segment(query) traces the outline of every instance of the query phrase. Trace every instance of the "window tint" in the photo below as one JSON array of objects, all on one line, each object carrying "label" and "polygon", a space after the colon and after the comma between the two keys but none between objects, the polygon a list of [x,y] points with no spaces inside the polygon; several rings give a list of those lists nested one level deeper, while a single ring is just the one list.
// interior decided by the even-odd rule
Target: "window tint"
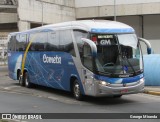
[{"label": "window tint", "polygon": [[75,52],[72,38],[71,31],[69,30],[65,30],[63,31],[59,31],[59,36],[60,40],[59,49],[61,51],[67,52],[74,56],[75,56]]},{"label": "window tint", "polygon": [[[71,32],[70,30],[65,30],[63,31],[55,31],[35,33],[30,34],[29,37],[29,42],[32,41],[32,43],[29,49],[29,51],[62,51],[66,52],[71,53],[71,55],[75,56],[74,46],[73,44]],[[19,38],[21,37],[16,37]]]},{"label": "window tint", "polygon": [[47,32],[40,32],[42,33],[31,34],[30,36],[30,40],[28,41],[33,41],[31,45],[29,50],[32,51],[45,51],[46,49],[47,44],[47,40],[48,36],[47,38]]},{"label": "window tint", "polygon": [[12,37],[7,37],[9,38],[8,47],[8,51],[15,51],[16,47],[16,36],[10,36]]},{"label": "window tint", "polygon": [[93,61],[92,63],[93,59],[91,55],[91,50],[90,46],[86,43],[84,45],[84,41],[83,43],[82,38],[90,38],[88,36],[88,32],[81,30],[74,30],[74,33],[75,39],[77,43],[78,48],[80,57],[81,59],[82,64],[88,69],[92,71],[93,71]]},{"label": "window tint", "polygon": [[59,39],[58,32],[48,32],[48,39],[47,44],[46,51],[58,51],[59,49]]},{"label": "window tint", "polygon": [[83,52],[83,48],[84,42],[80,39],[83,38],[88,38],[88,32],[81,30],[74,30],[74,36],[77,43],[78,48],[80,57],[81,57],[81,61],[82,59]]},{"label": "window tint", "polygon": [[27,38],[27,34],[20,34],[22,35],[19,34],[17,35],[16,36],[16,51],[25,51]]},{"label": "window tint", "polygon": [[93,71],[93,64],[92,59],[93,61],[91,54],[91,49],[89,45],[87,44],[86,43],[83,47],[83,60],[82,58],[83,62],[82,62],[85,67],[92,71]]}]

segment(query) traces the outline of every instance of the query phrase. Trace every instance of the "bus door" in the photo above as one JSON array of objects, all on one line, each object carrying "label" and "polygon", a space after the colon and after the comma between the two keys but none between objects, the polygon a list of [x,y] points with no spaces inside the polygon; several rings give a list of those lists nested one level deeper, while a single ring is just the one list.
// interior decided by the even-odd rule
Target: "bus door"
[{"label": "bus door", "polygon": [[84,41],[83,50],[82,61],[83,66],[82,71],[82,76],[83,82],[85,89],[87,95],[91,95],[94,94],[95,90],[94,92],[94,82],[93,78],[94,80],[93,74],[94,76],[93,72],[94,68],[94,62],[93,62],[95,54],[96,54],[96,45],[91,40],[85,39],[81,39]]}]

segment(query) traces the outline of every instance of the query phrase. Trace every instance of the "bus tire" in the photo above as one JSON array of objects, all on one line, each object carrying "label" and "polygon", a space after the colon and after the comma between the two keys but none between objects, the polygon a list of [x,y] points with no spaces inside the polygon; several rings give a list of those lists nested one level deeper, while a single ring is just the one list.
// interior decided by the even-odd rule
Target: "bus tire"
[{"label": "bus tire", "polygon": [[21,75],[21,71],[19,70],[17,70],[17,80],[19,80]]},{"label": "bus tire", "polygon": [[73,94],[76,100],[77,100],[81,101],[83,97],[83,95],[81,93],[79,84],[77,80],[75,80],[73,84]]},{"label": "bus tire", "polygon": [[24,75],[24,79],[25,87],[30,88],[34,85],[30,82],[29,77],[27,72],[25,72]]},{"label": "bus tire", "polygon": [[18,78],[20,86],[25,86],[25,84],[23,78],[21,74],[19,74],[19,78]]}]

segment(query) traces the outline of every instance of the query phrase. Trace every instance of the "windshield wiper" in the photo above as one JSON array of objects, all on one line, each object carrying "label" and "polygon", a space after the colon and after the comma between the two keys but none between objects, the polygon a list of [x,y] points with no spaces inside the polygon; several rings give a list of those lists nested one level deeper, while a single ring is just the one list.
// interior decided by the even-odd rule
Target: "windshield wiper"
[{"label": "windshield wiper", "polygon": [[[127,61],[129,65],[132,69],[134,73],[135,76],[136,74],[136,72],[134,68],[133,67],[133,66],[125,55],[124,54],[123,59],[125,58]],[[124,66],[124,65],[123,64],[123,66]]]},{"label": "windshield wiper", "polygon": [[[119,52],[118,57],[119,55],[119,60],[121,60],[120,63],[122,60],[122,65],[121,63],[122,67],[123,70],[125,66],[124,63],[124,58],[125,58],[132,69],[134,73],[135,76],[136,74],[136,72],[132,65],[126,56],[126,54],[122,54],[122,50],[119,42],[118,44],[118,48]],[[124,75],[125,74],[124,69],[123,71]]]}]

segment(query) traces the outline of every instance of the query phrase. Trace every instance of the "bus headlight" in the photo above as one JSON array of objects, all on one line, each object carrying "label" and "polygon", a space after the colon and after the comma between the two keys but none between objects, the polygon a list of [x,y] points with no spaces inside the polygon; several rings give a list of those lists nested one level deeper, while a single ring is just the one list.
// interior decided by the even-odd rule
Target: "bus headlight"
[{"label": "bus headlight", "polygon": [[99,84],[103,86],[109,86],[107,85],[111,84],[105,81],[99,81]]},{"label": "bus headlight", "polygon": [[145,80],[146,79],[142,78],[141,77],[140,82],[144,82]]}]

